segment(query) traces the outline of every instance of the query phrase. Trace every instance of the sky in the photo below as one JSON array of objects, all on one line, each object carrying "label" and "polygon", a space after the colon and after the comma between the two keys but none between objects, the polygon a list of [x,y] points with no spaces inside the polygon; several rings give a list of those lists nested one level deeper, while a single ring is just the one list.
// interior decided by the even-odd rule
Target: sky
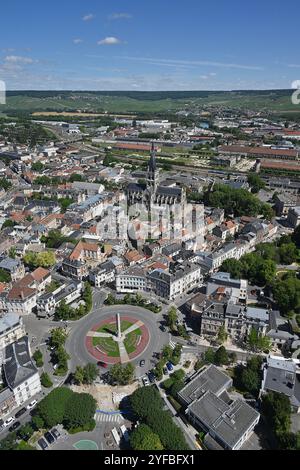
[{"label": "sky", "polygon": [[282,88],[291,88],[293,81],[300,80],[299,23],[300,0],[253,0],[246,2],[239,0],[112,0],[53,0],[44,2],[36,0],[11,0],[1,4],[0,53],[0,78],[9,90],[124,90],[129,91],[273,89]]}]

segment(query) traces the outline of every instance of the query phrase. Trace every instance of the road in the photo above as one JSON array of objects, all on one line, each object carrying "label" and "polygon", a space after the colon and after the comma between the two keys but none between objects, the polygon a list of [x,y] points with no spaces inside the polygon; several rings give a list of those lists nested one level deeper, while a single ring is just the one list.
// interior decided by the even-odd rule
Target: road
[{"label": "road", "polygon": [[172,415],[175,423],[183,432],[186,438],[187,442],[189,446],[192,450],[201,450],[197,443],[196,445],[196,440],[195,433],[192,432],[189,428],[178,415],[178,414],[167,398],[166,395],[160,387],[159,386],[157,387],[161,396]]},{"label": "road", "polygon": [[[141,377],[155,365],[154,352],[160,352],[164,346],[169,343],[168,332],[162,332],[159,328],[162,318],[162,313],[156,314],[148,310],[136,306],[126,305],[119,305],[115,306],[108,306],[100,308],[95,308],[92,313],[85,317],[74,325],[70,325],[70,332],[66,344],[66,349],[72,358],[69,362],[69,368],[74,371],[77,365],[85,365],[90,362],[97,362],[88,352],[85,346],[85,339],[88,332],[96,324],[104,318],[110,317],[118,312],[122,315],[132,316],[142,321],[148,328],[150,335],[150,341],[145,351],[137,358],[132,361],[137,367],[137,378]],[[140,369],[139,364],[141,359],[145,359],[145,366]],[[94,304],[98,302],[96,293]]]}]

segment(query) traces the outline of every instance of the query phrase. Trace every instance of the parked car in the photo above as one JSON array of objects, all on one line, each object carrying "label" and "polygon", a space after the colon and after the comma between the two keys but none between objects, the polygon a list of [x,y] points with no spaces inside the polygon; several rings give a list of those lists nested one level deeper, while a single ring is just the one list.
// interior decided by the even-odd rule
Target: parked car
[{"label": "parked car", "polygon": [[7,427],[12,424],[15,420],[15,418],[13,417],[9,417],[4,423],[4,427]]},{"label": "parked car", "polygon": [[100,361],[97,363],[98,367],[106,368],[104,369],[108,368],[108,364],[104,362]]},{"label": "parked car", "polygon": [[172,363],[170,362],[169,361],[166,365],[166,366],[168,370],[169,371],[173,371],[174,368]]},{"label": "parked car", "polygon": [[49,431],[45,433],[44,436],[44,437],[46,440],[50,445],[54,443],[55,441],[55,439],[52,434]]},{"label": "parked car", "polygon": [[144,367],[145,365],[145,360],[141,360],[140,363],[140,367]]},{"label": "parked car", "polygon": [[57,429],[55,428],[54,427],[51,431],[51,434],[56,438],[54,439],[59,439],[59,438],[61,435]]},{"label": "parked car", "polygon": [[166,330],[165,326],[163,325],[162,325],[159,327],[162,332],[165,332]]},{"label": "parked car", "polygon": [[15,421],[9,429],[9,432],[13,432],[14,431],[19,427],[20,427],[21,423],[18,421],[16,421],[16,423]]},{"label": "parked car", "polygon": [[155,379],[155,375],[151,372],[148,374],[148,376],[150,383],[155,383],[156,377]]},{"label": "parked car", "polygon": [[30,410],[36,406],[37,402],[38,401],[34,400],[28,405],[27,404],[27,409]]},{"label": "parked car", "polygon": [[150,384],[147,377],[143,377],[142,380],[144,386],[149,386]]},{"label": "parked car", "polygon": [[47,441],[46,443],[45,439],[42,438],[38,440],[38,445],[42,448],[40,449],[45,450],[48,446]]},{"label": "parked car", "polygon": [[27,411],[25,407],[21,409],[15,414],[15,418],[18,418],[22,416]]},{"label": "parked car", "polygon": [[168,375],[169,373],[168,368],[166,367],[164,367],[163,370],[164,375]]}]

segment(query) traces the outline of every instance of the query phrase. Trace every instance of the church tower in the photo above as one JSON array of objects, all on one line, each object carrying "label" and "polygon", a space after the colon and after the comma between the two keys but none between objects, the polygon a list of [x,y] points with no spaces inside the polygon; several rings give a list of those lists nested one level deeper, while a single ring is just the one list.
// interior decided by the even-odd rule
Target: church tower
[{"label": "church tower", "polygon": [[147,180],[148,186],[152,188],[155,191],[158,181],[158,172],[156,162],[156,152],[154,143],[152,142],[151,154],[149,164],[148,163]]}]

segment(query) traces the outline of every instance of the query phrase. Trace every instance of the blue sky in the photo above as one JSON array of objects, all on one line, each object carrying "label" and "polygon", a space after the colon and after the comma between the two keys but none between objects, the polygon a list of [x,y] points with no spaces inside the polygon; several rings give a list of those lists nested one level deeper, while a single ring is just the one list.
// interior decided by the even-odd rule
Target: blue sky
[{"label": "blue sky", "polygon": [[300,78],[299,27],[300,4],[298,0],[254,0],[247,2],[236,0],[210,0],[205,2],[200,0],[51,0],[51,2],[10,0],[1,5],[0,56],[0,80],[4,80],[8,89],[130,90],[213,90],[290,88],[293,81]]}]

